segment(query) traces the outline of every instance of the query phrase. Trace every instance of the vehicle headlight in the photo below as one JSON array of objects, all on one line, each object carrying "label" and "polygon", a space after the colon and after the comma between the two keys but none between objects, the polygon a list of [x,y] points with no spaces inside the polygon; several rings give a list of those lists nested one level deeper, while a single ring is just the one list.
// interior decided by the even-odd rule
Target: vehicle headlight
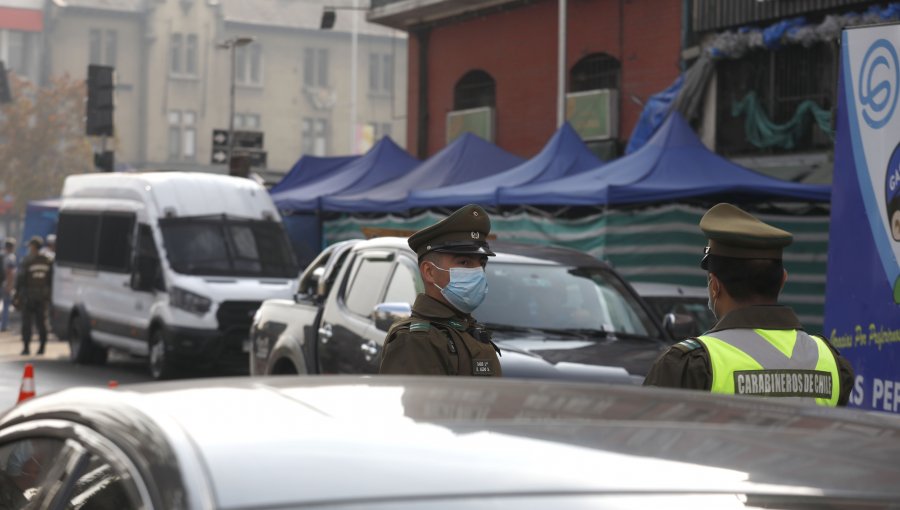
[{"label": "vehicle headlight", "polygon": [[170,302],[173,307],[195,314],[202,315],[209,311],[212,303],[210,299],[206,297],[186,290],[175,286],[169,289]]}]

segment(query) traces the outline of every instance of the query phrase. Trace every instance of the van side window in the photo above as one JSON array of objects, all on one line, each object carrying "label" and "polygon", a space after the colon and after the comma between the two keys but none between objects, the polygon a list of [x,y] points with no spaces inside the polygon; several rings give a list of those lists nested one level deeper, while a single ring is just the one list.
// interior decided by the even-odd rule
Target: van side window
[{"label": "van side window", "polygon": [[98,265],[101,270],[124,273],[130,272],[133,237],[135,218],[134,214],[104,213],[102,217],[99,240],[102,247],[98,254]]},{"label": "van side window", "polygon": [[56,264],[94,269],[96,268],[96,262],[100,222],[100,214],[96,213],[76,211],[62,211],[59,216],[57,231],[57,245]]}]

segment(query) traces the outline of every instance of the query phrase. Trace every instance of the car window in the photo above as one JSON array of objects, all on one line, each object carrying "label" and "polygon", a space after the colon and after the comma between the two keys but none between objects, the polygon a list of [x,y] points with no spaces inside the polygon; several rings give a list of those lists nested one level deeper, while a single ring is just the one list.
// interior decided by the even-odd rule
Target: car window
[{"label": "car window", "polygon": [[417,277],[418,271],[414,269],[405,263],[399,262],[396,266],[390,281],[383,301],[395,303],[400,302],[408,303],[412,305],[419,291],[417,288]]},{"label": "car window", "polygon": [[609,272],[600,268],[572,268],[560,266],[499,263],[489,263],[486,268],[489,291],[484,303],[474,312],[478,320],[484,323],[542,329],[600,330],[655,337],[659,332],[655,328],[653,321],[619,279]]},{"label": "car window", "polygon": [[357,259],[344,295],[344,303],[350,311],[358,315],[369,317],[377,303],[392,266],[393,262],[390,258],[372,258],[363,256]]},{"label": "car window", "polygon": [[15,441],[0,447],[0,508],[23,508],[38,495],[42,487],[50,481],[50,475],[54,470],[54,466],[58,465],[63,456],[65,441],[60,439],[46,438],[30,438]]}]

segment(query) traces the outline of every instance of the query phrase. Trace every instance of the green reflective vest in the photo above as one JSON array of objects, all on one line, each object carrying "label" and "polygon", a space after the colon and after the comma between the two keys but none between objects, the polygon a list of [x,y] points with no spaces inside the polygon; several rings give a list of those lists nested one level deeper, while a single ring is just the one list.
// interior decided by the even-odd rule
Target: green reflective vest
[{"label": "green reflective vest", "polygon": [[822,339],[798,330],[733,329],[720,331],[696,338],[706,347],[709,354],[713,379],[711,391],[717,393],[776,397],[834,407],[838,402],[840,380],[835,357]]}]

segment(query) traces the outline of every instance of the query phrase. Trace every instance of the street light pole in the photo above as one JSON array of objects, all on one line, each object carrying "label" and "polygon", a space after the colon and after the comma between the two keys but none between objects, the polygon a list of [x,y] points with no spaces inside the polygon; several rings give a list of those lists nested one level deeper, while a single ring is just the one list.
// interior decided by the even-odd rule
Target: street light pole
[{"label": "street light pole", "polygon": [[557,102],[557,127],[561,126],[565,120],[565,96],[566,60],[567,4],[567,0],[558,0],[559,15],[558,38],[558,76],[557,85],[558,89]]},{"label": "street light pole", "polygon": [[235,106],[236,84],[236,47],[245,46],[253,42],[255,38],[249,37],[233,37],[219,44],[217,47],[230,50],[230,97],[227,158],[228,165],[231,165],[234,143],[234,126]]}]

